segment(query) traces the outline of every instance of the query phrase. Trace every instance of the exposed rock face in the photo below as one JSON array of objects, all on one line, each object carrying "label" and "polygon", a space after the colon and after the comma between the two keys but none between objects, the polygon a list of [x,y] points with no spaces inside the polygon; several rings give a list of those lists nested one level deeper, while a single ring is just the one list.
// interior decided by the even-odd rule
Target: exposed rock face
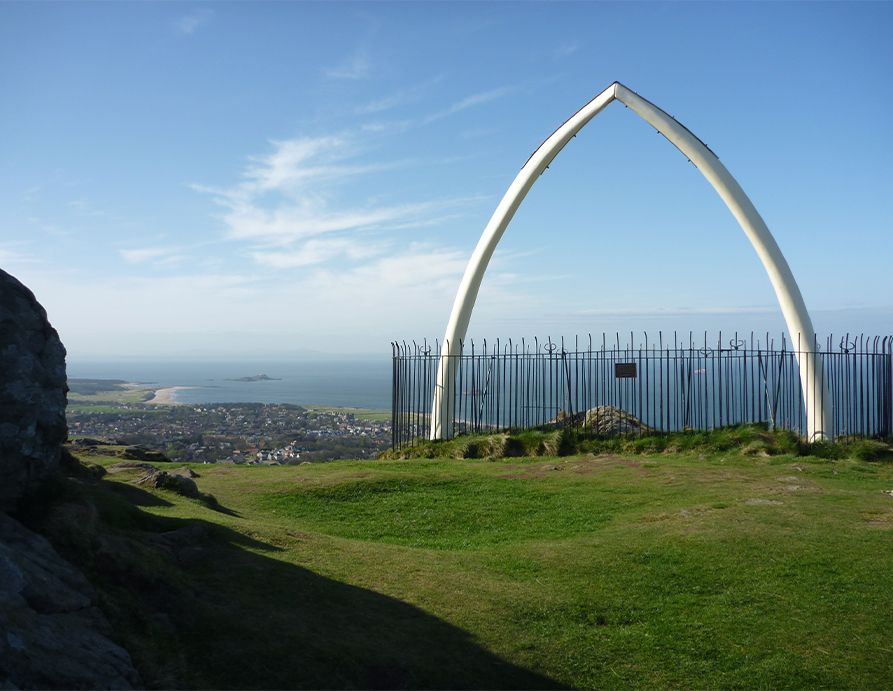
[{"label": "exposed rock face", "polygon": [[109,639],[109,623],[96,605],[96,593],[83,574],[60,556],[48,542],[3,512],[13,510],[22,498],[58,469],[63,456],[62,445],[67,436],[65,413],[67,388],[64,347],[33,294],[17,280],[0,269],[0,688],[130,688],[142,684],[127,652]]},{"label": "exposed rock face", "polygon": [[56,332],[48,322],[46,312],[31,292],[15,278],[0,269],[0,510],[8,510],[14,507],[17,500],[59,466],[61,445],[67,437],[65,414],[67,388],[65,364],[65,350]]},{"label": "exposed rock face", "polygon": [[60,556],[44,538],[33,533],[11,518],[0,512],[0,687],[5,688],[71,688],[128,689],[141,684],[128,653],[108,638],[109,624],[95,605],[95,592],[84,576]]}]

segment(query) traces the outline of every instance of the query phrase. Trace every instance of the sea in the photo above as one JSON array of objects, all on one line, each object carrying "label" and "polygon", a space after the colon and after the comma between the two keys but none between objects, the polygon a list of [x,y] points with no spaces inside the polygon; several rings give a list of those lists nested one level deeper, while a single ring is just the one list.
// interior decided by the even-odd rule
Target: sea
[{"label": "sea", "polygon": [[[178,386],[191,387],[174,391],[173,400],[178,403],[191,404],[248,402],[391,409],[392,362],[389,358],[374,360],[342,360],[273,362],[205,361],[180,362],[172,361],[124,361],[108,362],[71,360],[67,366],[69,378],[116,379],[160,388]],[[272,379],[268,381],[234,381],[263,373]]]}]

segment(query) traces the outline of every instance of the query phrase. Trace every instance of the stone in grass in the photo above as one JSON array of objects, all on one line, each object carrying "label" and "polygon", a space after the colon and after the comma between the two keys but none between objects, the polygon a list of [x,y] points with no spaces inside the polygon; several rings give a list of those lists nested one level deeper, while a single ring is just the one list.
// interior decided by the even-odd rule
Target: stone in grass
[{"label": "stone in grass", "polygon": [[641,434],[654,431],[635,416],[619,408],[609,405],[602,405],[590,409],[584,412],[569,414],[562,410],[548,425],[561,427],[580,426],[597,436],[611,436],[631,434]]},{"label": "stone in grass", "polygon": [[589,409],[585,414],[584,425],[587,430],[598,436],[609,436],[646,433],[653,430],[633,415],[613,406],[605,405]]},{"label": "stone in grass", "polygon": [[197,475],[187,468],[180,468],[170,472],[153,468],[136,480],[137,484],[158,489],[163,489],[171,491],[185,497],[199,500],[214,510],[220,510],[219,504],[213,495],[200,492],[194,479]]},{"label": "stone in grass", "polygon": [[173,491],[178,494],[191,498],[200,498],[201,494],[196,483],[192,478],[170,473],[152,468],[136,480],[137,484],[159,489],[165,489]]}]

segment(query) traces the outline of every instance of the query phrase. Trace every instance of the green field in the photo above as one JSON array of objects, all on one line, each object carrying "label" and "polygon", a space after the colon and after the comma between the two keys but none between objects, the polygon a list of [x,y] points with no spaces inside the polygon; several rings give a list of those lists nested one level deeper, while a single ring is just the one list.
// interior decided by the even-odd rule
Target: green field
[{"label": "green field", "polygon": [[[68,556],[75,555],[97,584],[120,640],[132,651],[148,685],[220,687],[581,687],[842,687],[881,688],[893,685],[893,464],[806,456],[746,456],[734,451],[492,459],[437,459],[346,462],[280,467],[194,466],[200,491],[214,495],[220,507],[133,485],[137,472],[108,474],[100,481],[78,478],[56,500],[63,517],[93,504],[93,518],[63,524],[50,516],[34,520]],[[89,542],[87,556],[75,546]],[[97,459],[106,466],[120,459]]]},{"label": "green field", "polygon": [[145,386],[129,384],[120,380],[80,379],[70,379],[69,384],[70,389],[67,395],[69,411],[77,413],[115,413],[135,404],[142,404],[153,397],[157,387]]}]

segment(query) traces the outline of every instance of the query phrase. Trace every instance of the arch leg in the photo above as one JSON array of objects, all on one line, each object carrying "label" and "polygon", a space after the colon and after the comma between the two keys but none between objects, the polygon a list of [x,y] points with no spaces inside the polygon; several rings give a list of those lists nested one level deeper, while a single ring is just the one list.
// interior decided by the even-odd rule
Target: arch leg
[{"label": "arch leg", "polygon": [[455,377],[457,361],[484,274],[497,245],[518,208],[537,179],[569,141],[612,101],[619,100],[661,133],[693,163],[716,191],[734,216],[750,241],[770,279],[786,323],[792,344],[799,344],[796,351],[807,421],[807,436],[809,440],[823,439],[831,434],[831,403],[820,358],[817,354],[815,332],[801,293],[788,264],[769,229],[744,191],[712,151],[686,128],[664,111],[616,81],[585,105],[552,134],[529,158],[503,197],[487,225],[468,263],[453,305],[440,356],[432,408],[430,439],[451,438],[455,406]]}]

